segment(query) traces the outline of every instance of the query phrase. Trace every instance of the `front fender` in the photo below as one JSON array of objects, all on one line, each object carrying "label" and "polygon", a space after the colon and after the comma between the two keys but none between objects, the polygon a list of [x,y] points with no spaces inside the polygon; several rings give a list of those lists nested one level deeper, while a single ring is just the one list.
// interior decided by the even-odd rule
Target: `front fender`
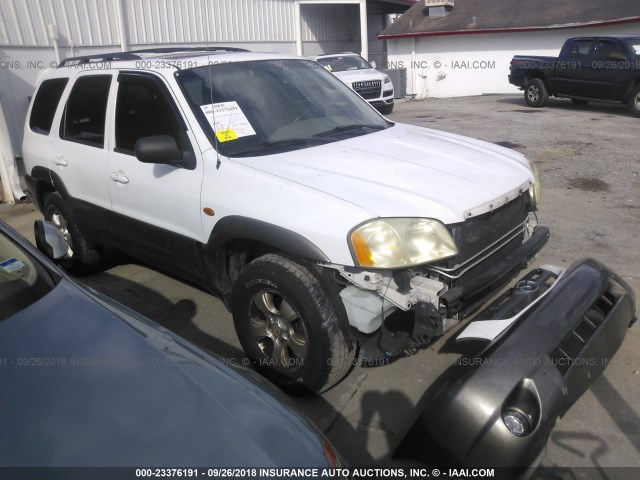
[{"label": "front fender", "polygon": [[215,224],[206,247],[210,250],[218,250],[228,243],[235,240],[250,240],[259,242],[296,258],[325,263],[329,263],[328,257],[314,244],[302,235],[282,227],[248,217],[232,215],[223,218]]}]

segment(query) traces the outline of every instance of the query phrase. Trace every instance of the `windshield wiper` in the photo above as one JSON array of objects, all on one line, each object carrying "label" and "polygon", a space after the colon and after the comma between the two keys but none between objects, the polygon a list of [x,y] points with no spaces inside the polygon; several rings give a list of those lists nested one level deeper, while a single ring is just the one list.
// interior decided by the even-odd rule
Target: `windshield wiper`
[{"label": "windshield wiper", "polygon": [[371,124],[353,124],[347,125],[339,126],[325,132],[320,133],[313,136],[316,137],[326,137],[347,132],[355,130],[366,129],[381,130],[387,128],[387,125]]},{"label": "windshield wiper", "polygon": [[284,148],[302,146],[308,146],[326,143],[328,141],[322,139],[310,137],[311,138],[296,138],[267,141],[260,144],[254,147],[247,149],[241,151],[232,155],[234,157],[242,157],[252,153],[260,152],[277,148]]}]

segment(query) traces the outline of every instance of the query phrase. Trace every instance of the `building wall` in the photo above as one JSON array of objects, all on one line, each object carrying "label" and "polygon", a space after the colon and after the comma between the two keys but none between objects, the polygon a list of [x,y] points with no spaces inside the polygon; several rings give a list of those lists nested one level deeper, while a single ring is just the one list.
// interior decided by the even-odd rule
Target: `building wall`
[{"label": "building wall", "polygon": [[557,56],[566,39],[574,36],[593,35],[640,34],[640,24],[627,24],[613,26],[555,30],[540,32],[522,32],[490,34],[456,35],[388,40],[388,68],[407,68],[407,92],[417,98],[434,97],[451,97],[492,94],[518,93],[519,89],[509,84],[507,78],[511,59],[515,55],[534,55]]}]

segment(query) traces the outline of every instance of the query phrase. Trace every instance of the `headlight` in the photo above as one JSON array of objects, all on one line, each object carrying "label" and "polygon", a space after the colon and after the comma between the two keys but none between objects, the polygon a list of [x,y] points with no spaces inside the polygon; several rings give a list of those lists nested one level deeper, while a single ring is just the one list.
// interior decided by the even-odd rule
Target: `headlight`
[{"label": "headlight", "polygon": [[382,83],[386,84],[391,83],[391,80],[389,76],[387,76],[384,78],[384,82]]},{"label": "headlight", "polygon": [[378,268],[393,268],[413,266],[454,256],[458,251],[452,237],[444,225],[437,220],[417,218],[387,218],[373,220],[368,222],[352,231],[349,237],[351,249],[357,265]]},{"label": "headlight", "polygon": [[541,182],[539,172],[536,166],[530,161],[529,161],[534,177],[534,184],[530,187],[529,192],[531,199],[533,207],[537,207],[540,203],[541,199]]}]

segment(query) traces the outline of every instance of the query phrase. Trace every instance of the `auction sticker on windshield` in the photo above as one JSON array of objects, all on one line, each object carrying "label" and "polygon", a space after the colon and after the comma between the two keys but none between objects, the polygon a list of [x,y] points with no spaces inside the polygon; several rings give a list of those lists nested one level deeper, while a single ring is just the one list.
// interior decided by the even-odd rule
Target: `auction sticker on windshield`
[{"label": "auction sticker on windshield", "polygon": [[223,142],[257,134],[237,102],[233,101],[214,104],[203,105],[200,107],[216,134],[218,141]]}]

